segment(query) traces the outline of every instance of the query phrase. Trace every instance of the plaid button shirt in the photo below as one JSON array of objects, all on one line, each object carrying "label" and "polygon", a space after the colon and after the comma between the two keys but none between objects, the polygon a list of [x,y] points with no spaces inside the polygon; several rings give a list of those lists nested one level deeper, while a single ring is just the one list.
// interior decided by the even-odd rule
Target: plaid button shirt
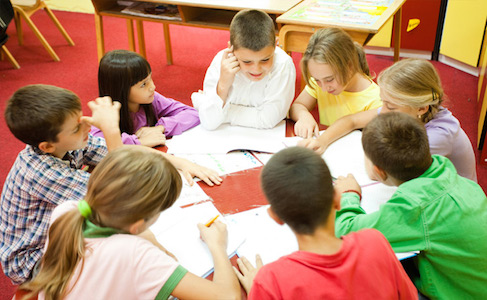
[{"label": "plaid button shirt", "polygon": [[6,179],[1,196],[0,227],[0,259],[3,270],[13,283],[18,284],[25,282],[29,278],[34,267],[43,255],[45,242],[47,237],[49,222],[51,213],[57,205],[67,200],[79,200],[85,196],[88,181],[90,174],[80,169],[84,165],[95,166],[107,153],[105,139],[90,136],[86,148],[79,150],[68,152],[63,160],[47,154],[29,145],[19,153]]}]

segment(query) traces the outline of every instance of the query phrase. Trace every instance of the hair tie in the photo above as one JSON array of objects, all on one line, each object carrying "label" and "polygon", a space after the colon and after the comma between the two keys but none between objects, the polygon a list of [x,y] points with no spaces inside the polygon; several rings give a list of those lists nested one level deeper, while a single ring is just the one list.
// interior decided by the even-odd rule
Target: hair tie
[{"label": "hair tie", "polygon": [[85,219],[90,217],[92,213],[92,211],[88,203],[83,199],[78,202],[78,209],[80,212],[80,213]]}]

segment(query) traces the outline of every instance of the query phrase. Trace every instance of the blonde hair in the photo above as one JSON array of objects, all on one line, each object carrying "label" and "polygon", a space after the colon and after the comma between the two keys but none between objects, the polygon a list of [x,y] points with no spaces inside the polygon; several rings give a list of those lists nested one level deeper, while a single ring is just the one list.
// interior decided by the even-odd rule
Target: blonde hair
[{"label": "blonde hair", "polygon": [[428,106],[429,108],[427,112],[420,117],[424,124],[430,121],[439,110],[444,98],[444,93],[442,87],[440,78],[434,66],[428,61],[420,59],[404,59],[394,64],[379,74],[378,79],[378,84],[383,92],[389,97],[391,102],[397,105],[418,108]]},{"label": "blonde hair", "polygon": [[313,34],[303,55],[301,62],[301,67],[304,79],[309,86],[310,84],[309,63],[311,59],[318,63],[329,64],[333,71],[339,83],[345,86],[355,73],[360,73],[366,76],[370,77],[370,72],[362,46],[352,40],[352,38],[343,30],[339,28],[325,28],[317,31]]},{"label": "blonde hair", "polygon": [[[93,214],[88,218],[93,223],[98,226],[122,229],[142,219],[147,220],[172,205],[179,196],[181,189],[181,178],[175,167],[155,151],[136,146],[124,146],[108,154],[94,170],[89,180],[87,194],[85,199],[91,208]],[[72,210],[56,219],[49,230],[49,242],[47,250],[42,259],[40,272],[35,276],[33,280],[22,285],[22,288],[33,292],[25,297],[30,297],[41,291],[45,292],[46,299],[58,299],[70,292],[66,290],[78,263],[82,262],[85,250],[83,233],[84,218],[77,209]]]}]

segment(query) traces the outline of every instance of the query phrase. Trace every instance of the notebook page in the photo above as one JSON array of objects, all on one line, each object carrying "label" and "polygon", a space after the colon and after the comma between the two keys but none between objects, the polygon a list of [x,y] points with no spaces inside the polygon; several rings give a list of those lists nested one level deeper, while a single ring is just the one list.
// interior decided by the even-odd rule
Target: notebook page
[{"label": "notebook page", "polygon": [[[208,201],[203,203],[184,208],[174,207],[170,208],[167,212],[163,212],[155,224],[151,227],[158,241],[169,251],[175,255],[181,265],[189,271],[197,276],[204,277],[210,274],[213,270],[213,262],[211,254],[206,245],[201,239],[197,223],[205,223],[217,215],[219,215],[218,220],[228,224],[212,202]],[[228,235],[228,242],[227,253],[229,257],[233,255],[246,238],[230,225],[227,225]]]}]

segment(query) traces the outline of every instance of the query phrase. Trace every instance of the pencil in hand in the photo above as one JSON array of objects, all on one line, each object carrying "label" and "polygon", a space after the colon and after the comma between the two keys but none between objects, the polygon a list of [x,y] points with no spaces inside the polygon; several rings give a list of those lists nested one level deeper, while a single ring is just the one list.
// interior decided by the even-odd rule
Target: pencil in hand
[{"label": "pencil in hand", "polygon": [[217,215],[214,217],[205,224],[206,227],[210,227],[213,223],[219,216],[220,215]]}]

